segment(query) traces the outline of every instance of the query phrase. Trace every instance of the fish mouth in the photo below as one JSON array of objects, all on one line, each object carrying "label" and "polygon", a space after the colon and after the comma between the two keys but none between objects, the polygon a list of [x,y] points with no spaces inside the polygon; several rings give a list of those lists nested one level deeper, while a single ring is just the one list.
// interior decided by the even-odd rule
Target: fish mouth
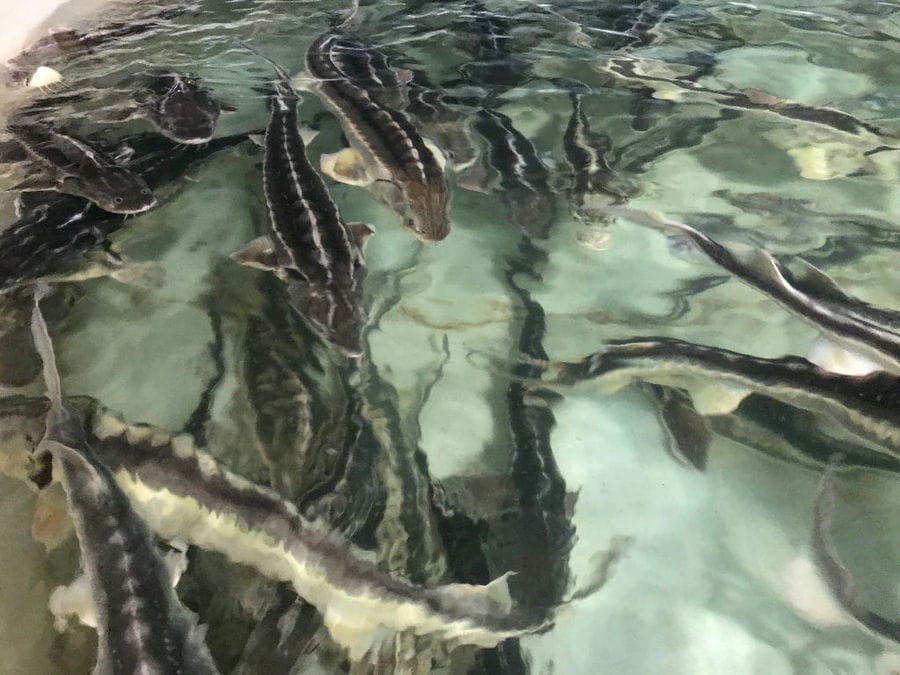
[{"label": "fish mouth", "polygon": [[112,213],[127,215],[136,215],[150,210],[157,205],[158,201],[155,199],[151,202],[140,206],[132,207],[113,206],[112,208],[103,208]]},{"label": "fish mouth", "polygon": [[213,139],[213,135],[211,132],[209,135],[203,136],[193,136],[185,137],[173,135],[169,135],[168,138],[173,141],[185,145],[202,145],[209,142]]}]

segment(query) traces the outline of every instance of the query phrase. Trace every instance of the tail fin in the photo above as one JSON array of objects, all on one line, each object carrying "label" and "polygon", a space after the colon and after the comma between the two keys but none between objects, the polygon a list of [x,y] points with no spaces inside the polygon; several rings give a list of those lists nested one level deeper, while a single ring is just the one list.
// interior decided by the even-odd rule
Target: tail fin
[{"label": "tail fin", "polygon": [[55,353],[48,329],[40,308],[40,301],[48,292],[48,286],[41,284],[36,287],[34,294],[34,306],[31,323],[32,336],[37,350],[43,362],[43,374],[52,409],[58,411],[62,410],[62,399],[60,381],[56,364]]}]

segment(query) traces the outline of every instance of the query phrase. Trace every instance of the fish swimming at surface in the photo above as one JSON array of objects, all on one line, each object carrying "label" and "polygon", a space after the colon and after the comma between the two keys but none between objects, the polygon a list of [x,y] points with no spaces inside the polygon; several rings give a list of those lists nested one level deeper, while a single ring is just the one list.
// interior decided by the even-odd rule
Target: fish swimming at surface
[{"label": "fish swimming at surface", "polygon": [[691,226],[664,218],[661,214],[616,206],[606,208],[605,212],[654,229],[685,237],[714,262],[749,285],[764,293],[820,330],[826,337],[866,360],[849,371],[864,373],[881,368],[900,374],[900,313],[874,307],[846,293],[826,274],[799,258],[786,265],[763,249],[734,245],[724,245],[709,238]]},{"label": "fish swimming at surface", "polygon": [[12,124],[9,128],[17,142],[27,151],[29,160],[38,170],[12,189],[27,191],[39,191],[50,190],[81,197],[93,202],[106,211],[121,214],[135,214],[144,212],[156,205],[155,197],[144,179],[130,170],[118,164],[98,150],[73,137],[56,131],[50,127],[42,124]]},{"label": "fish swimming at surface", "polygon": [[312,80],[303,84],[319,96],[331,112],[337,115],[351,148],[322,158],[322,170],[339,182],[366,186],[381,200],[400,214],[406,227],[418,238],[426,243],[443,240],[450,231],[449,206],[450,194],[443,170],[444,159],[435,145],[426,141],[404,113],[381,104],[353,77],[349,77],[341,70],[357,63],[344,57],[348,38],[341,33],[329,31],[320,35],[306,52],[306,76]]},{"label": "fish swimming at surface", "polygon": [[278,74],[269,122],[266,130],[263,175],[264,192],[269,214],[269,235],[255,240],[232,257],[240,263],[273,271],[286,283],[289,302],[317,335],[353,358],[361,353],[360,335],[366,316],[361,297],[361,284],[364,273],[363,246],[373,229],[363,224],[349,225],[345,224],[322,179],[309,162],[298,125],[296,106],[299,99],[285,72],[276,66]]},{"label": "fish swimming at surface", "polygon": [[637,380],[663,385],[687,388],[699,412],[707,414],[727,414],[753,391],[819,414],[838,423],[861,437],[872,441],[888,457],[900,460],[900,378],[890,373],[879,371],[863,376],[844,375],[828,372],[801,358],[791,356],[778,359],[767,359],[669,338],[643,338],[634,340],[610,341],[604,350],[576,362],[551,364],[551,381],[570,384],[585,380],[595,381],[612,392]]},{"label": "fish swimming at surface", "polygon": [[121,675],[141,672],[218,674],[195,619],[181,604],[171,585],[167,568],[146,525],[135,512],[131,503],[105,464],[100,461],[90,446],[78,410],[61,396],[53,349],[40,309],[38,292],[36,297],[32,328],[36,346],[42,357],[50,404],[46,419],[46,432],[37,449],[53,453],[60,467],[70,513],[75,524],[83,564],[92,589],[97,616],[98,652],[95,673]]}]

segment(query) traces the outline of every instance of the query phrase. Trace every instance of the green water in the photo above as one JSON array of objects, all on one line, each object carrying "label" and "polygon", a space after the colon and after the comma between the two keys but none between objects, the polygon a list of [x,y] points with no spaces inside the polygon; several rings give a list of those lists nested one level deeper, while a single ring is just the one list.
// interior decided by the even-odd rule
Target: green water
[{"label": "green water", "polygon": [[[900,95],[900,7],[891,3],[760,3],[678,3],[654,28],[648,45],[616,45],[603,2],[485,2],[511,28],[502,43],[527,72],[519,81],[476,87],[473,97],[501,112],[532,142],[547,171],[556,209],[549,237],[528,242],[496,183],[448,171],[452,196],[450,236],[424,247],[362,188],[325,180],[346,221],[373,223],[364,293],[371,317],[361,371],[328,351],[294,323],[269,329],[285,346],[277,383],[286,383],[292,368],[313,374],[310,454],[328,451],[346,422],[335,411],[355,396],[377,433],[358,453],[372,453],[385,494],[377,537],[379,561],[394,572],[428,584],[457,580],[425,486],[438,483],[484,527],[479,541],[492,578],[512,569],[516,601],[557,604],[586,583],[610,541],[631,540],[604,588],[564,608],[551,630],[506,645],[507,660],[419,641],[410,660],[440,672],[631,673],[897,673],[899,649],[828,604],[810,569],[810,531],[823,458],[800,460],[819,441],[779,441],[777,416],[799,415],[792,407],[771,408],[775,434],[734,433],[747,411],[705,417],[711,433],[702,470],[677,462],[669,451],[653,399],[638,385],[608,392],[586,382],[546,396],[555,423],[547,426],[552,454],[515,474],[521,443],[507,391],[528,313],[520,288],[545,314],[543,347],[551,361],[582,358],[616,339],[664,336],[763,357],[808,354],[816,329],[702,257],[681,252],[665,235],[624,221],[602,222],[575,218],[562,139],[573,108],[562,78],[588,85],[581,102],[592,128],[623,153],[611,169],[635,208],[659,210],[721,241],[749,243],[779,255],[807,259],[864,302],[900,311],[900,269],[897,265],[900,154],[870,151],[891,142],[748,110],[693,133],[691,144],[671,142],[722,113],[717,100],[654,96],[647,130],[633,128],[635,91],[603,70],[610,58],[627,54],[655,75],[691,75],[701,55],[711,67],[691,81],[718,91],[758,90],[810,106],[840,110],[896,135]],[[66,393],[94,397],[126,419],[199,434],[212,454],[251,480],[275,485],[299,464],[266,448],[249,390],[253,363],[276,349],[252,340],[251,321],[274,325],[283,291],[265,272],[240,267],[228,257],[264,230],[267,216],[258,146],[245,141],[192,165],[156,209],[129,219],[113,239],[130,258],[160,264],[166,284],[149,290],[102,278],[66,285],[73,304],[51,325]],[[343,6],[331,3],[207,1],[145,33],[86,53],[55,57],[66,88],[89,96],[53,111],[68,129],[117,137],[149,129],[144,121],[97,122],[104,110],[129,97],[123,78],[152,64],[190,71],[235,111],[222,114],[217,137],[265,129],[272,67],[235,44],[242,38],[294,74],[303,68],[305,49]],[[7,583],[0,585],[0,629],[9,673],[84,672],[92,666],[92,631],[80,626],[58,634],[46,606],[48,591],[76,576],[77,548],[72,537],[50,553],[30,539],[33,492],[6,478],[0,507],[8,544],[0,550]],[[849,467],[838,476],[834,540],[867,608],[895,621],[900,613],[900,496],[894,468]],[[356,35],[389,50],[396,65],[421,70],[436,85],[459,89],[479,34],[474,3],[383,3],[362,6],[351,24]],[[272,601],[275,585],[214,555],[196,550],[178,591],[209,626],[209,644],[223,672],[263,672],[246,644]],[[300,105],[300,119],[320,131],[309,147],[310,159],[341,149],[341,128],[312,93]],[[344,667],[326,638],[290,672],[335,672]],[[812,415],[837,445],[860,440]],[[459,132],[475,117],[479,102],[465,102]],[[11,196],[2,202],[3,223],[15,220]],[[469,128],[469,136],[485,162],[485,143]],[[42,393],[41,381],[9,392]],[[419,522],[411,536],[399,509]],[[310,353],[327,365],[310,368]]]}]

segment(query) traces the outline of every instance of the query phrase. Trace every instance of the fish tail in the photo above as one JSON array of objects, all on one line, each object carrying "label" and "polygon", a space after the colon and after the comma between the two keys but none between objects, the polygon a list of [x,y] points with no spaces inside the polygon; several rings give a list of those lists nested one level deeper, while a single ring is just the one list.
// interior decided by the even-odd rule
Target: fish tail
[{"label": "fish tail", "polygon": [[49,335],[48,327],[40,309],[40,301],[49,291],[47,284],[39,284],[34,290],[34,307],[31,322],[31,329],[35,346],[43,362],[43,374],[52,409],[59,411],[62,409],[62,399],[60,382],[53,345]]},{"label": "fish tail", "polygon": [[276,73],[284,85],[288,86],[293,91],[290,85],[291,78],[281,65],[272,59],[259,52],[258,50],[246,42],[240,39],[236,39],[237,44],[251,53],[272,65]]}]

